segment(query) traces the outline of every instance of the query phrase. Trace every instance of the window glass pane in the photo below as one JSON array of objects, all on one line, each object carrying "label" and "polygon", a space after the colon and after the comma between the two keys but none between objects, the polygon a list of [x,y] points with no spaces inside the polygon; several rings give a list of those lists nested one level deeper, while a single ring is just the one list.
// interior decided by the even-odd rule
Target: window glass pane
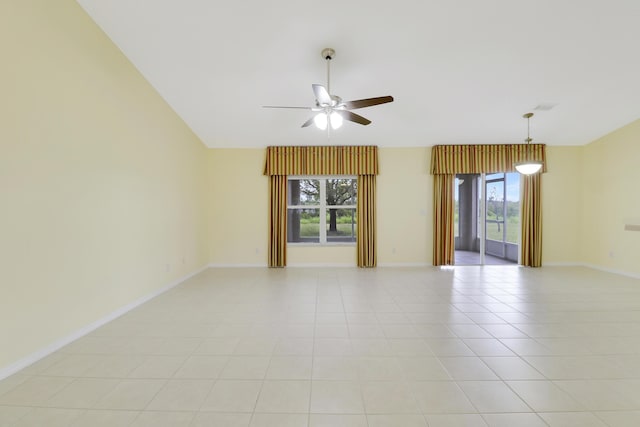
[{"label": "window glass pane", "polygon": [[500,179],[504,178],[504,174],[502,173],[492,173],[490,174],[486,174],[486,181],[488,181],[496,179]]},{"label": "window glass pane", "polygon": [[486,199],[486,238],[492,240],[503,241],[504,225],[504,180],[492,182],[487,182],[486,188],[487,192]]},{"label": "window glass pane", "polygon": [[291,243],[356,243],[356,235],[357,178],[320,177],[316,178],[310,177],[295,177],[288,180],[287,242]]},{"label": "window glass pane", "polygon": [[507,225],[506,241],[512,243],[518,243],[518,236],[520,225],[520,214],[519,210],[520,196],[520,173],[506,173],[507,197]]},{"label": "window glass pane", "polygon": [[356,242],[356,212],[355,208],[347,208],[345,209],[327,209],[327,242]]},{"label": "window glass pane", "polygon": [[356,197],[357,187],[357,179],[326,179],[326,202],[327,206],[356,205],[357,201]]},{"label": "window glass pane", "polygon": [[288,206],[307,205],[320,205],[320,181],[316,179],[290,179],[288,182]]},{"label": "window glass pane", "polygon": [[293,243],[319,243],[319,233],[320,209],[312,209],[288,208],[287,229],[287,241]]}]

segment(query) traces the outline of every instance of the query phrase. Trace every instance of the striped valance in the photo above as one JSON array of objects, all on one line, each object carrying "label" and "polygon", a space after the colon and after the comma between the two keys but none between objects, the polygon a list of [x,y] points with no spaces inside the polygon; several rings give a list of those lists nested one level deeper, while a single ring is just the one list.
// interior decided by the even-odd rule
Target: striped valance
[{"label": "striped valance", "polygon": [[264,174],[269,176],[276,175],[378,175],[378,153],[377,146],[268,146]]},{"label": "striped valance", "polygon": [[493,145],[440,145],[432,147],[431,162],[431,173],[435,175],[446,174],[444,175],[472,173],[511,172],[515,171],[514,163],[529,160],[541,160],[544,164],[542,172],[546,172],[546,144],[510,144],[498,145]]}]

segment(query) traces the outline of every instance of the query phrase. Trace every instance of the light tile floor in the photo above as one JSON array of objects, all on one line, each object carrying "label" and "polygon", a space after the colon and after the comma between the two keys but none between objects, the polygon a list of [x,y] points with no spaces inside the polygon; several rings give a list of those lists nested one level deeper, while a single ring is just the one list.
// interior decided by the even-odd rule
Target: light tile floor
[{"label": "light tile floor", "polygon": [[640,426],[640,281],[584,268],[487,266],[446,269],[431,268],[325,269],[210,269],[0,383],[0,426],[90,426],[363,427]]},{"label": "light tile floor", "polygon": [[[455,261],[455,265],[460,266],[469,266],[473,265],[475,266],[480,265],[480,253],[478,252],[459,250],[455,250],[454,257]],[[485,256],[485,265],[515,265],[518,263],[513,261],[498,257],[487,254]]]}]

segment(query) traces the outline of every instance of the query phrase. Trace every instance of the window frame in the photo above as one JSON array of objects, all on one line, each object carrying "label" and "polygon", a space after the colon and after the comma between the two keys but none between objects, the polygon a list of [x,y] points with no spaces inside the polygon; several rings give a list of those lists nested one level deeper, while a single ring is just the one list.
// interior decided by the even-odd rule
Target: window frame
[{"label": "window frame", "polygon": [[[357,230],[353,241],[345,242],[327,241],[327,218],[328,209],[334,208],[339,209],[353,209],[356,216],[356,227],[358,226],[357,221],[357,203],[352,205],[327,205],[326,200],[326,181],[334,179],[349,179],[356,180],[357,185],[358,175],[289,175],[287,178],[287,189],[289,189],[289,181],[296,180],[318,180],[320,192],[319,199],[319,205],[290,205],[287,199],[287,216],[290,209],[319,209],[319,242],[289,242],[287,239],[287,245],[300,246],[355,246],[357,243]],[[357,201],[358,194],[356,190],[355,196]]]}]

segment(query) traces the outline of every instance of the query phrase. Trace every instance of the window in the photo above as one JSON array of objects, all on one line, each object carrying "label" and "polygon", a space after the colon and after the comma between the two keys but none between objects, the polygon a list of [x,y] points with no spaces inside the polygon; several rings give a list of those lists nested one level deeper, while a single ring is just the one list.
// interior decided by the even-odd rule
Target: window
[{"label": "window", "polygon": [[356,217],[357,193],[357,177],[289,177],[288,182],[287,223],[287,243],[296,243],[329,244],[344,243],[355,243],[357,226]]}]

